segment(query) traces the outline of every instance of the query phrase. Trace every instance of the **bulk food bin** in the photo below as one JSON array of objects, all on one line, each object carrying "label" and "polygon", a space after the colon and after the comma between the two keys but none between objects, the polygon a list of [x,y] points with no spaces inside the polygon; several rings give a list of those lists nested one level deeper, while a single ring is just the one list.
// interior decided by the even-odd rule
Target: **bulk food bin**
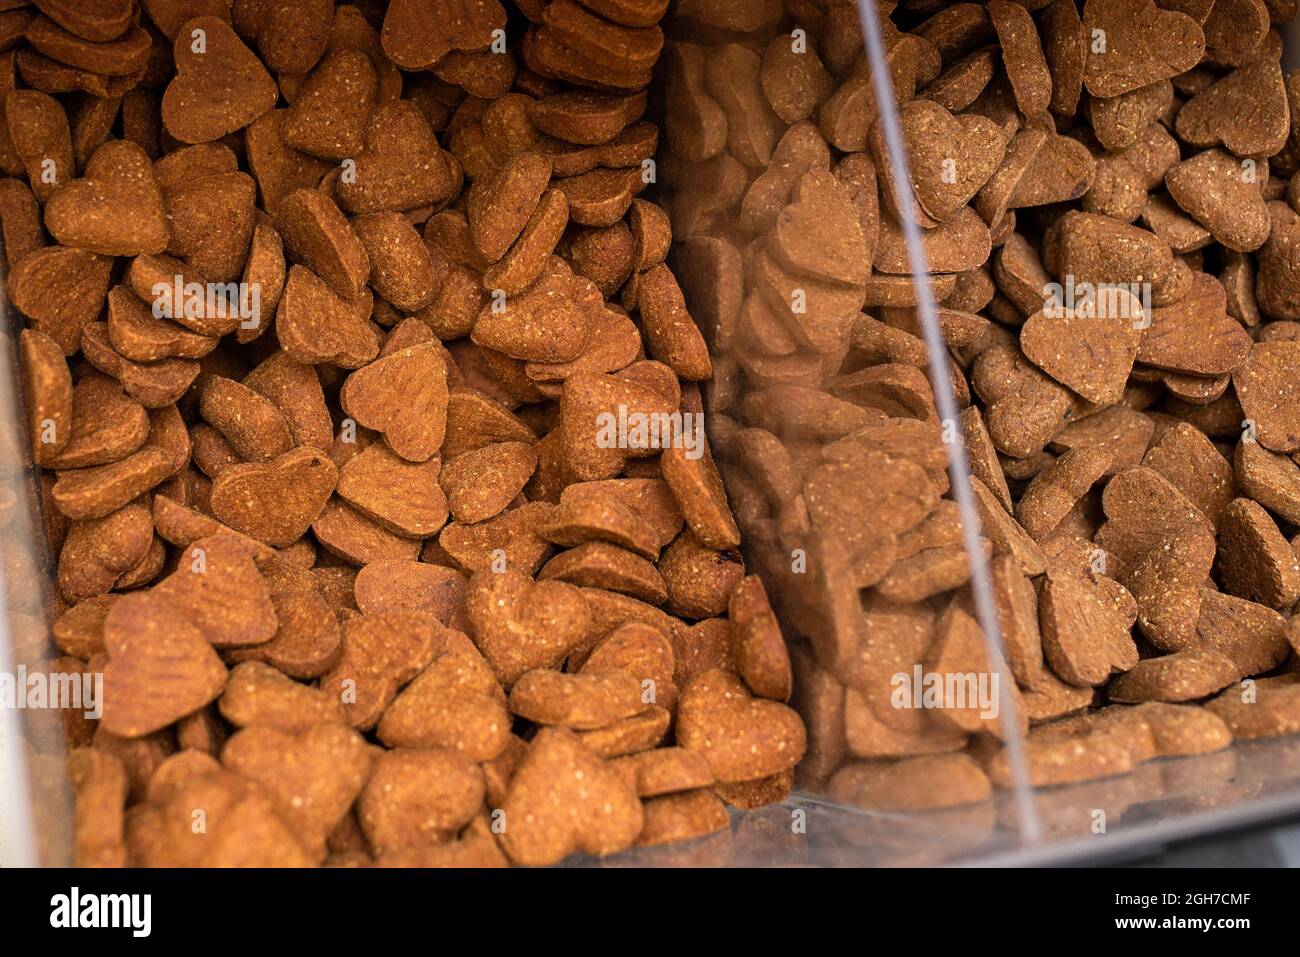
[{"label": "bulk food bin", "polygon": [[[704,389],[705,428],[742,535],[746,567],[762,577],[787,639],[809,748],[785,801],[733,815],[731,830],[692,842],[567,862],[611,866],[1035,864],[1119,859],[1168,841],[1300,813],[1300,738],[1293,735],[1221,743],[1222,723],[1170,709],[1122,715],[1111,701],[1188,697],[1159,674],[1125,694],[1119,676],[1174,651],[1167,630],[1183,634],[1187,648],[1216,647],[1212,625],[1289,615],[1296,596],[1259,611],[1230,567],[1183,581],[1184,566],[1129,567],[1113,552],[1139,533],[1120,526],[1104,548],[1102,491],[1122,471],[1144,466],[1198,492],[1212,452],[1231,472],[1239,429],[1222,425],[1228,372],[1191,362],[1183,326],[1178,360],[1130,354],[1116,374],[1112,339],[1133,353],[1177,296],[1114,252],[1134,243],[1132,235],[1058,224],[1070,210],[1137,224],[1177,251],[1182,282],[1201,272],[1229,288],[1258,266],[1237,236],[1202,228],[1224,209],[1214,190],[1174,203],[1133,153],[1127,169],[1098,163],[1148,134],[1177,149],[1167,166],[1227,141],[1199,131],[1175,144],[1176,109],[1236,70],[1276,55],[1296,10],[1287,2],[946,3],[822,0],[677,0],[669,6],[647,112],[663,131],[647,195],[670,212],[675,237],[669,260],[713,357],[713,376]],[[41,526],[41,477],[27,453],[13,344],[23,319],[10,309],[0,394],[2,449],[0,674],[49,666],[50,557]],[[0,865],[70,861],[73,818],[58,711],[0,709]],[[1192,57],[1174,74],[1143,76],[1144,63],[1083,74],[1093,45],[1165,16],[1157,32],[1181,44],[1165,60]],[[1264,673],[1283,689],[1297,669],[1277,618],[1262,659],[1190,699],[1200,702]],[[1190,550],[1154,498],[1127,514],[1153,550]],[[1286,307],[1244,313],[1238,293],[1230,319],[1252,337],[1287,339]],[[1076,281],[1126,284],[1092,315],[1075,300]],[[1289,140],[1258,188],[1276,202],[1294,168]],[[1114,320],[1116,309],[1133,331],[1097,342],[1086,321]],[[1284,106],[1285,90],[1247,84],[1246,105]],[[1076,454],[1121,434],[1129,440],[1118,461]],[[1029,321],[1053,281],[1069,310]],[[1296,533],[1272,499],[1263,503],[1281,537]],[[1151,425],[1135,445],[1134,415]],[[1102,125],[1110,152],[1089,129]]]}]

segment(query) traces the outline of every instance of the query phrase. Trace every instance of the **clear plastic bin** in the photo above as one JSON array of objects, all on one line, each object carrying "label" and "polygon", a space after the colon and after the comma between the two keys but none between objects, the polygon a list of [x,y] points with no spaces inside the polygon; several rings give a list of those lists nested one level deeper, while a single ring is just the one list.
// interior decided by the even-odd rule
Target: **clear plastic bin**
[{"label": "clear plastic bin", "polygon": [[[1114,859],[1171,840],[1300,813],[1300,737],[1244,742],[1205,756],[1146,760],[1127,773],[1056,787],[1031,788],[1024,758],[1029,714],[996,602],[999,548],[989,560],[970,520],[992,504],[968,489],[973,466],[964,449],[979,432],[961,417],[973,400],[954,390],[947,364],[968,365],[976,347],[960,317],[938,315],[953,293],[949,279],[914,285],[908,275],[924,258],[915,227],[889,238],[891,256],[907,265],[867,277],[805,275],[802,286],[783,284],[799,256],[834,264],[834,250],[772,239],[785,199],[763,199],[754,152],[804,164],[808,147],[775,114],[751,116],[762,146],[698,127],[681,110],[683,80],[750,91],[770,44],[831,42],[843,62],[835,87],[857,78],[844,106],[847,124],[881,91],[882,72],[867,70],[882,39],[824,0],[712,4],[707,0],[678,0],[664,25],[669,37],[652,92],[652,108],[663,128],[656,199],[672,213],[675,237],[672,263],[713,354],[715,375],[706,392],[706,428],[744,537],[747,564],[763,578],[786,632],[796,670],[795,702],[809,726],[809,751],[787,802],[735,816],[732,830],[685,845],[625,853],[600,862],[603,866],[930,865],[958,862],[1042,864],[1082,859]],[[50,661],[47,625],[49,557],[40,523],[40,480],[26,453],[12,326],[0,368],[0,674]],[[58,711],[0,709],[0,865],[57,864],[70,860],[71,808]],[[952,778],[934,778],[929,810],[863,808],[846,799],[845,765],[873,759],[966,754]],[[899,677],[924,679],[956,660],[976,660],[997,705],[996,715],[969,708],[955,720],[893,703]],[[811,182],[804,225],[819,222],[818,192],[854,191],[878,173],[864,146],[825,152],[823,182]],[[945,585],[920,596],[895,566],[927,548],[943,548],[945,561],[923,566]],[[977,794],[960,765],[980,766],[990,749],[1001,751],[997,785],[988,797],[960,800],[956,792]],[[922,1],[902,4],[895,16],[910,27],[945,5]],[[933,539],[918,540],[917,485],[925,485]],[[1300,64],[1300,35],[1290,27],[1284,65]],[[835,310],[861,284],[866,312]],[[778,323],[773,311],[789,300],[792,320]],[[948,660],[934,646],[939,631],[953,651]],[[881,147],[896,156],[899,143],[886,134]],[[773,197],[791,184],[773,183]]]},{"label": "clear plastic bin", "polygon": [[[711,443],[744,535],[746,560],[764,577],[788,637],[796,670],[796,703],[809,726],[810,752],[800,769],[796,802],[819,808],[800,858],[824,863],[925,864],[961,861],[1042,863],[1083,857],[1112,858],[1176,838],[1293,814],[1300,808],[1300,739],[1241,741],[1218,753],[1141,761],[1129,772],[1059,786],[1030,786],[1027,729],[1047,722],[1041,698],[1067,690],[1045,666],[1048,687],[1030,682],[1005,604],[1010,554],[990,482],[973,496],[957,493],[989,470],[966,451],[987,452],[986,401],[966,390],[979,330],[967,312],[990,315],[969,274],[910,284],[926,263],[919,226],[882,225],[862,316],[840,322],[842,302],[857,277],[834,272],[849,223],[831,200],[836,180],[859,201],[886,207],[892,182],[879,174],[900,162],[896,106],[882,112],[882,137],[853,124],[862,103],[891,101],[881,81],[909,82],[897,26],[874,31],[833,4],[786,3],[784,16],[727,21],[725,11],[685,3],[666,55],[664,170],[675,228],[674,265],[715,357],[715,378],[707,397]],[[928,793],[902,799],[878,786],[860,787],[846,767],[965,750],[988,771],[990,751],[1000,749],[993,798],[980,801],[959,761],[945,774],[927,775]],[[950,718],[897,704],[928,678],[974,656],[977,675],[1011,689],[994,719]],[[778,118],[772,91],[796,65],[801,42],[829,62],[833,95],[812,110],[793,100]],[[926,540],[906,513],[924,471],[940,499]],[[900,3],[893,22],[908,29],[954,4]],[[992,561],[972,535],[960,536],[949,520],[974,514],[992,543]],[[909,560],[935,578],[932,588],[909,587],[900,571]],[[995,250],[1006,237],[1006,212],[988,224]],[[1300,32],[1289,23],[1284,68],[1295,61]],[[1105,704],[1101,696],[1054,712],[1074,716]],[[920,546],[943,544],[944,560],[918,560]],[[879,196],[864,200],[858,190],[877,175]],[[820,250],[799,240],[820,227]],[[1037,209],[1021,208],[1032,233]],[[897,208],[912,196],[905,180]],[[865,413],[885,409],[889,423]],[[926,397],[922,375],[937,386]],[[993,330],[1017,329],[990,319]],[[1027,483],[1011,482],[1017,499]],[[751,97],[756,82],[767,102]]]}]

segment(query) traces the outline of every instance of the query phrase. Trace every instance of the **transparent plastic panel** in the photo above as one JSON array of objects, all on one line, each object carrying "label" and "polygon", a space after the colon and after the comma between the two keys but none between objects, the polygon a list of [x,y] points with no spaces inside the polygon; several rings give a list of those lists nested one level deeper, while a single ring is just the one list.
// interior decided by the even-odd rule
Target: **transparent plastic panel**
[{"label": "transparent plastic panel", "polygon": [[[807,0],[728,22],[720,9],[683,3],[665,55],[666,178],[672,191],[676,263],[691,306],[720,358],[708,402],[710,436],[755,569],[763,575],[786,630],[811,749],[800,770],[796,802],[816,804],[835,839],[810,834],[790,860],[879,864],[1053,860],[1121,854],[1143,844],[1292,811],[1300,801],[1296,738],[1235,741],[1201,704],[1215,695],[1289,686],[1297,661],[1278,630],[1293,601],[1249,608],[1275,624],[1269,653],[1196,693],[1133,689],[1119,680],[1138,664],[1178,650],[1151,640],[1159,572],[1128,569],[1105,547],[1103,491],[1118,472],[1148,462],[1145,445],[1102,463],[1085,459],[1134,422],[1194,421],[1201,441],[1231,472],[1236,424],[1218,433],[1187,399],[1196,388],[1224,390],[1227,379],[1167,376],[1143,354],[1116,375],[1068,346],[1093,333],[1046,309],[1053,282],[1070,289],[1074,260],[1051,261],[1052,232],[1111,161],[1084,111],[1107,105],[1074,80],[1077,103],[1027,115],[1015,25],[1038,31],[1053,78],[1071,69],[1060,36],[1099,26],[1071,5],[896,3],[835,4]],[[1135,352],[1152,318],[1151,283],[1141,278],[1104,301],[1099,317],[1132,324],[1124,334]],[[1243,631],[1215,615],[1240,595],[1216,575],[1191,587],[1211,591],[1196,646],[1243,648]],[[1233,72],[1219,53],[1196,85],[1181,76],[1163,122],[1198,89]],[[1222,249],[1176,262],[1212,281]],[[1099,288],[1127,278],[1110,264],[1088,278]],[[1144,217],[1135,223],[1155,243],[1177,242]],[[1157,293],[1155,306],[1192,302],[1185,291]],[[1154,547],[1186,547],[1158,529]],[[1068,181],[1081,158],[1088,182]],[[1196,604],[1181,621],[1197,633]]]},{"label": "transparent plastic panel", "polygon": [[49,633],[48,620],[50,567],[44,530],[39,525],[39,485],[31,461],[17,371],[16,329],[5,328],[0,334],[5,349],[0,358],[0,867],[67,863],[70,859],[71,809],[65,759],[67,752],[63,712],[52,704],[51,694],[61,694],[60,663]]}]

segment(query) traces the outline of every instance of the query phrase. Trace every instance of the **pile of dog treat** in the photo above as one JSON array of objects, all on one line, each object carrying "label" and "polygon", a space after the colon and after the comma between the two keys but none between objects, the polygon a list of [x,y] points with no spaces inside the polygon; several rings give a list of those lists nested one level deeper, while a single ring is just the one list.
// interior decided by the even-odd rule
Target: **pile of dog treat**
[{"label": "pile of dog treat", "polygon": [[270,3],[259,0],[42,0],[2,6],[0,207],[28,419],[55,569],[53,673],[103,673],[103,717],[66,712],[81,865],[535,865],[727,831],[729,811],[783,799],[806,747],[804,725],[789,705],[792,668],[762,582],[746,573],[728,500],[699,426],[668,438],[645,425],[697,422],[712,361],[666,260],[673,234],[665,210],[637,195],[656,182],[657,126],[645,120],[651,74],[663,47],[664,0],[418,0]]},{"label": "pile of dog treat", "polygon": [[[1117,776],[1154,757],[1210,754],[1233,741],[1300,732],[1300,623],[1290,616],[1300,596],[1300,177],[1300,74],[1282,74],[1280,31],[1298,10],[1287,0],[1119,0],[876,4],[910,178],[890,165],[856,4],[839,0],[681,0],[665,54],[666,156],[678,275],[714,355],[710,435],[752,561],[793,633],[797,700],[810,734],[800,780],[842,802],[887,811],[979,803],[1012,781],[1005,718],[1018,717],[1030,780],[1041,787]],[[1006,660],[991,660],[973,609],[970,564],[946,465],[949,443],[965,448]],[[935,403],[901,222],[910,219],[920,232],[959,421],[943,421]],[[1011,675],[989,700],[973,698],[979,681]]]}]

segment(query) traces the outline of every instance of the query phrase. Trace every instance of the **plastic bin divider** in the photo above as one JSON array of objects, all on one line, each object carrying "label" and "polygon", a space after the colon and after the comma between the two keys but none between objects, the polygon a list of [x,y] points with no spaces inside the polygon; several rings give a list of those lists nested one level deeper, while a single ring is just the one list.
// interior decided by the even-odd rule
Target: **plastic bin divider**
[{"label": "plastic bin divider", "polygon": [[[997,667],[999,688],[1007,688],[1014,681],[1006,662],[997,610],[990,581],[989,565],[980,549],[980,524],[971,487],[971,476],[959,431],[952,427],[953,439],[945,442],[953,496],[961,512],[963,541],[971,568],[972,595],[990,667]],[[927,349],[930,381],[941,422],[955,425],[958,420],[957,404],[946,365],[947,348],[939,326],[933,293],[927,280],[928,264],[918,227],[910,216],[900,216],[920,322]],[[894,175],[893,179],[896,206],[900,211],[911,207],[910,179],[893,88],[874,0],[858,0],[858,9],[880,122]],[[1024,739],[1018,728],[1018,710],[1013,695],[999,695],[999,717],[1013,782],[1017,829],[1023,843],[1038,843],[1043,831],[1036,809],[1026,761]]]}]

